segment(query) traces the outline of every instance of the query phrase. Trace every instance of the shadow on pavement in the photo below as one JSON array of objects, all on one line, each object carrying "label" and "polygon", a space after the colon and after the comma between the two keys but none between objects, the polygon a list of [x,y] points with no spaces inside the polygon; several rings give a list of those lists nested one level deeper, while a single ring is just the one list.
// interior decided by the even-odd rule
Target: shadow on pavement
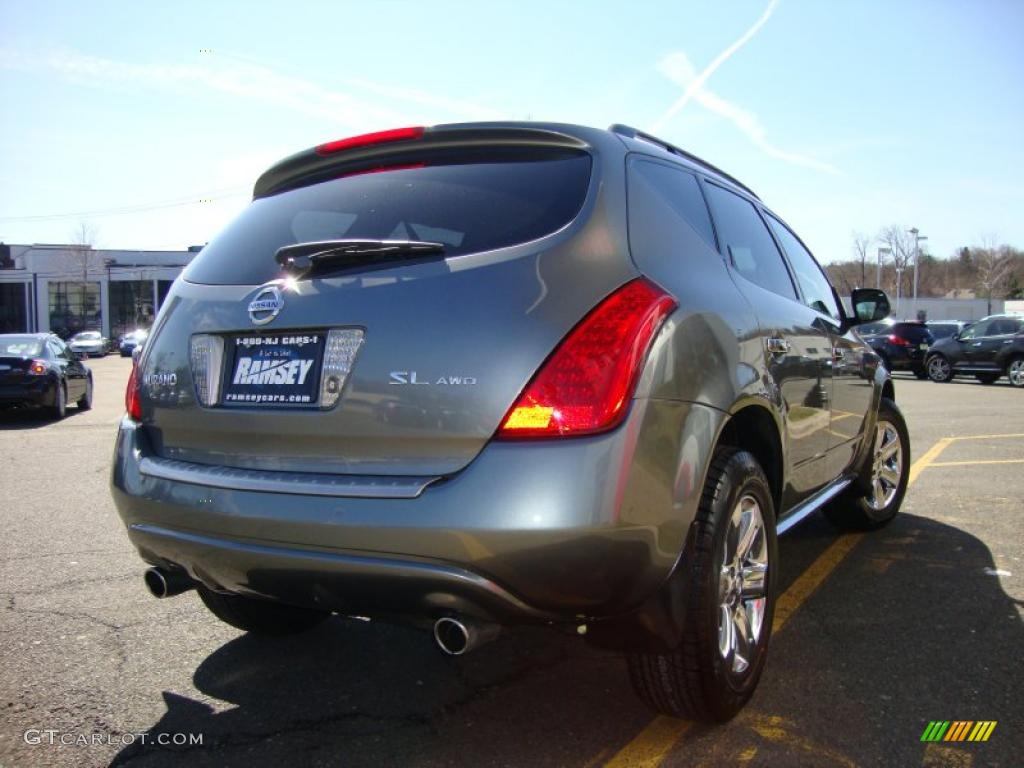
[{"label": "shadow on pavement", "polygon": [[[221,703],[218,707],[165,691],[166,713],[149,732],[203,734],[204,746],[187,751],[189,765],[277,765],[283,763],[342,765],[589,765],[609,758],[653,719],[632,694],[621,660],[546,629],[516,629],[462,660],[440,656],[424,632],[385,624],[336,619],[304,635],[275,641],[244,635],[219,648],[194,671],[195,688]],[[930,719],[988,719],[1000,722],[989,743],[968,745],[985,764],[1012,765],[1012,734],[1024,721],[1017,691],[1022,682],[1021,653],[1024,643],[1019,604],[1002,591],[989,550],[975,536],[925,518],[903,514],[889,528],[867,535],[776,638],[761,686],[748,708],[728,725],[692,728],[665,764],[732,764],[745,755],[749,765],[921,765],[930,753],[919,737]],[[829,525],[817,516],[780,541],[783,590],[838,536]],[[114,757],[113,765],[177,765],[186,756],[178,749],[135,744]]]}]

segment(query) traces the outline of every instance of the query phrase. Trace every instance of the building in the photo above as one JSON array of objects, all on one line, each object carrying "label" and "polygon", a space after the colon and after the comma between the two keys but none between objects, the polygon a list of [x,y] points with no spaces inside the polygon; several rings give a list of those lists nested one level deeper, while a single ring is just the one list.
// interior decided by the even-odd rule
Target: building
[{"label": "building", "polygon": [[202,247],[194,246],[182,251],[103,250],[89,246],[37,244],[33,245],[0,245],[0,333],[52,331],[65,338],[81,330],[101,330],[105,336],[114,339],[131,330],[151,324],[173,281]]}]

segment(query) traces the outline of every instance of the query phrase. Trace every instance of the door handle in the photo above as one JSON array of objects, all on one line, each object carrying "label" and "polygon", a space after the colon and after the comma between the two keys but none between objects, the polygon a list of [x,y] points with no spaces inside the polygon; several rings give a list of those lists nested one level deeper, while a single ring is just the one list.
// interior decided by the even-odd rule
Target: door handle
[{"label": "door handle", "polygon": [[789,341],[780,337],[769,337],[765,343],[770,354],[775,355],[781,355],[791,351],[791,345]]}]

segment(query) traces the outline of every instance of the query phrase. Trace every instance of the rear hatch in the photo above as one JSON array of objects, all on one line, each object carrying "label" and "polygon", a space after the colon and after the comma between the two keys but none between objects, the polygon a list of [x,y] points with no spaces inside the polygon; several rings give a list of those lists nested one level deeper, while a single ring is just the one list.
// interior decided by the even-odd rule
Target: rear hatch
[{"label": "rear hatch", "polygon": [[[473,127],[431,130],[402,140],[301,153],[271,169],[257,183],[255,200],[242,215],[202,251],[173,288],[141,360],[143,422],[154,452],[162,457],[228,467],[305,472],[433,476],[459,471],[482,450],[527,382],[559,342],[591,308],[636,274],[625,246],[624,208],[617,197],[622,186],[602,177],[599,152],[579,138],[556,131]],[[293,244],[338,241],[435,243],[428,250],[369,248],[316,269],[284,271],[276,257]]]}]

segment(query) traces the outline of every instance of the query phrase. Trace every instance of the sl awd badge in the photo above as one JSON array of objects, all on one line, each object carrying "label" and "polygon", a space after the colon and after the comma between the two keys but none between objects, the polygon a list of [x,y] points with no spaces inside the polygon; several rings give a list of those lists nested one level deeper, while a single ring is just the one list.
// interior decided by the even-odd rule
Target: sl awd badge
[{"label": "sl awd badge", "polygon": [[261,287],[248,305],[248,312],[252,323],[257,326],[265,325],[277,317],[284,305],[283,293],[275,285]]}]

